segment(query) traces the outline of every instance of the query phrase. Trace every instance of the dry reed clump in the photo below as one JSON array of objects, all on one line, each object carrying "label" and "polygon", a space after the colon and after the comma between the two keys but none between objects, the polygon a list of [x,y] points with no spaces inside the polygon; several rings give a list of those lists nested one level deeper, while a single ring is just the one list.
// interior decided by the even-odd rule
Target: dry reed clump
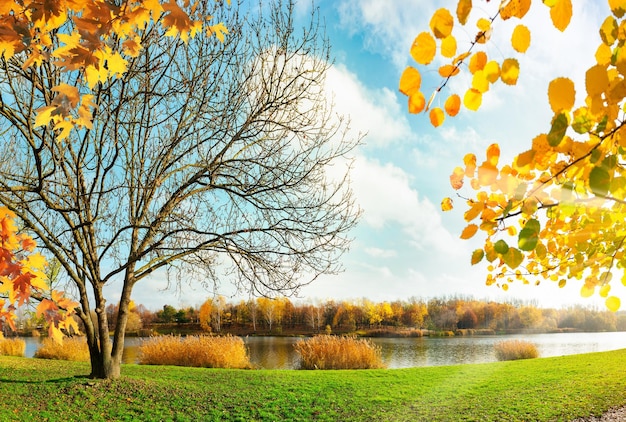
[{"label": "dry reed clump", "polygon": [[76,361],[89,361],[90,359],[88,346],[85,337],[73,337],[69,338],[64,338],[62,343],[58,343],[51,338],[44,338],[34,355],[35,358]]},{"label": "dry reed clump", "polygon": [[506,340],[498,343],[494,346],[497,360],[501,361],[510,360],[526,359],[537,358],[539,355],[536,345],[530,342],[521,340]]},{"label": "dry reed clump", "polygon": [[300,356],[300,365],[301,369],[366,369],[383,368],[384,365],[382,361],[380,348],[375,345],[369,340],[357,339],[353,337],[339,336],[320,335],[308,339],[300,340],[294,345],[296,351]]},{"label": "dry reed clump", "polygon": [[184,337],[168,335],[170,336],[154,337],[144,342],[139,349],[139,363],[150,365],[168,365],[215,368],[227,368],[246,369],[251,367],[247,349],[243,340],[239,337],[229,335],[225,336],[192,336]]},{"label": "dry reed clump", "polygon": [[24,341],[20,339],[12,339],[0,338],[0,356],[16,356],[23,357],[25,352],[26,345]]}]

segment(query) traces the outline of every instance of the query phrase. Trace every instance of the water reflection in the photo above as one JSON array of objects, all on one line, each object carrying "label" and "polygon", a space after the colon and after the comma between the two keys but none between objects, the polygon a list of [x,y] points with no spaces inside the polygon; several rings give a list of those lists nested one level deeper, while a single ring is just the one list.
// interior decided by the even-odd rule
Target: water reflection
[{"label": "water reflection", "polygon": [[[397,368],[495,362],[494,344],[503,340],[520,339],[531,341],[537,345],[541,357],[568,355],[626,348],[626,331],[615,333],[576,333],[488,336],[400,338],[376,338],[371,340],[381,347],[382,358],[388,368]],[[255,368],[278,369],[293,369],[297,367],[298,358],[293,347],[298,338],[288,337],[245,337],[244,341],[249,351],[251,362]],[[126,338],[123,363],[137,363],[139,346],[143,340],[139,338]],[[32,357],[38,347],[39,338],[26,338],[26,357]]]}]

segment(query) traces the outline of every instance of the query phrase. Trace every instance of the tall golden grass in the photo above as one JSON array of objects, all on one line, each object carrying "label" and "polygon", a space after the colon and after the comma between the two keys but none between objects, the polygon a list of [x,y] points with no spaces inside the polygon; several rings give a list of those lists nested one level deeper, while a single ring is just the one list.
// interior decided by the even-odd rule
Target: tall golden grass
[{"label": "tall golden grass", "polygon": [[46,338],[42,340],[41,344],[33,356],[36,358],[61,360],[76,361],[89,361],[90,359],[88,346],[85,337],[73,337],[71,338],[64,338],[62,343],[60,344],[56,342],[51,338]]},{"label": "tall golden grass", "polygon": [[24,356],[26,345],[24,341],[20,339],[14,339],[0,338],[0,356],[17,356],[21,357]]},{"label": "tall golden grass", "polygon": [[184,337],[167,335],[169,336],[154,337],[144,342],[139,349],[139,363],[150,365],[167,365],[201,367],[218,368],[230,368],[245,369],[251,367],[247,349],[242,338],[234,336],[190,336]]},{"label": "tall golden grass", "polygon": [[501,361],[510,360],[526,359],[537,358],[539,355],[536,345],[530,342],[522,340],[507,340],[498,343],[494,346],[497,359]]},{"label": "tall golden grass", "polygon": [[300,340],[294,346],[296,351],[300,356],[300,367],[303,369],[363,369],[384,368],[382,360],[380,348],[375,345],[369,340],[357,339],[353,337],[341,336],[320,335],[311,338]]}]

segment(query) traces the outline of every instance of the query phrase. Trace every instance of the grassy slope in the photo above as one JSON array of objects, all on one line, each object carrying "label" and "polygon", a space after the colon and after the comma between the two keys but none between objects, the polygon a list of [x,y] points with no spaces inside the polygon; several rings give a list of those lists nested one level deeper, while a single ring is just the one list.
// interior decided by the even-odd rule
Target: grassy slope
[{"label": "grassy slope", "polygon": [[502,421],[569,420],[576,417],[602,413],[611,407],[626,404],[626,350],[591,354],[500,363],[391,370],[325,371],[230,370],[124,365],[122,379],[114,382],[90,380],[80,375],[88,373],[88,364],[6,357],[0,357],[0,421],[55,420],[64,421],[171,420],[176,421],[219,420],[343,420],[411,421],[420,420],[445,421]]}]

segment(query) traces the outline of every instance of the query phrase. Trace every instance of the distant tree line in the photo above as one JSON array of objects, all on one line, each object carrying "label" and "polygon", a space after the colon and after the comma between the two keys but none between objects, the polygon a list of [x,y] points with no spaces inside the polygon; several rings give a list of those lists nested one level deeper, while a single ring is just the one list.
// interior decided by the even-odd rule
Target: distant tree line
[{"label": "distant tree line", "polygon": [[[541,308],[534,304],[520,301],[503,302],[487,301],[458,297],[433,299],[426,301],[413,297],[406,300],[375,302],[365,299],[339,301],[335,300],[300,302],[284,297],[273,299],[263,297],[247,300],[229,301],[223,296],[208,299],[199,307],[175,307],[167,304],[155,312],[142,305],[132,305],[127,332],[138,332],[143,329],[174,325],[216,333],[319,333],[324,332],[345,333],[363,330],[390,329],[407,329],[441,331],[454,331],[468,329],[501,332],[532,330],[547,332],[562,330],[589,331],[626,331],[626,312],[613,313],[604,309],[592,309],[581,305],[561,309]],[[42,327],[43,322],[33,315],[25,314],[19,319],[20,327],[25,330]],[[115,329],[117,305],[109,304],[106,309],[112,329]]]},{"label": "distant tree line", "polygon": [[[335,300],[300,302],[284,297],[273,299],[263,297],[232,302],[221,296],[208,299],[199,307],[187,307],[178,309],[168,304],[154,313],[140,304],[132,310],[137,314],[143,327],[161,324],[198,324],[201,329],[207,332],[273,332],[352,332],[365,329],[413,329],[439,331],[453,331],[465,329],[488,330],[503,332],[528,329],[548,332],[560,330],[595,331],[626,331],[626,313],[615,313],[601,309],[593,309],[581,306],[575,306],[562,309],[540,308],[534,304],[520,301],[503,302],[487,301],[458,297],[433,299],[426,301],[413,297],[406,300],[375,302],[365,299],[339,301]],[[112,315],[116,309],[110,304]]]}]

